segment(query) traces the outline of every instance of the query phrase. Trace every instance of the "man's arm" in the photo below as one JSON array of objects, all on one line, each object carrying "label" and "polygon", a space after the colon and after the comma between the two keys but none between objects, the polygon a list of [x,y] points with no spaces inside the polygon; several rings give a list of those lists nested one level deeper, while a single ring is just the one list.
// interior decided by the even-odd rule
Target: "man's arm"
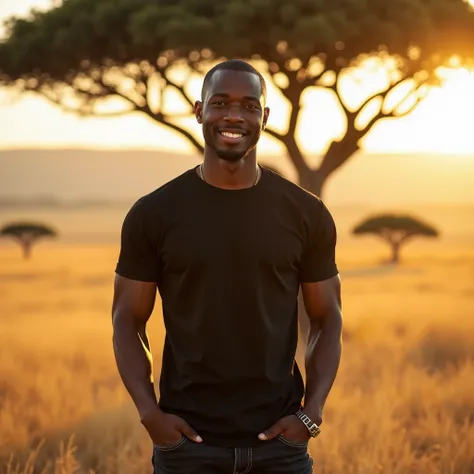
[{"label": "man's arm", "polygon": [[119,374],[137,409],[142,423],[147,430],[154,443],[160,445],[174,444],[183,434],[194,441],[201,442],[201,438],[197,434],[185,421],[174,415],[167,414],[159,409],[154,389],[153,376],[153,363],[151,351],[146,332],[146,325],[152,313],[156,297],[156,283],[132,280],[116,274],[112,309],[113,331],[113,346]]},{"label": "man's arm", "polygon": [[[306,355],[306,388],[303,412],[317,425],[321,425],[323,408],[336,376],[341,358],[342,346],[341,336],[342,332],[342,319],[340,285],[339,275],[320,282],[302,283],[302,292],[307,313],[310,321],[310,325]],[[259,436],[260,440],[269,440],[281,435],[292,441],[303,441],[309,439],[309,432],[300,420],[295,416],[291,415],[283,418]]]},{"label": "man's arm", "polygon": [[327,280],[311,283],[302,283],[302,292],[306,310],[310,323],[306,355],[306,391],[303,411],[318,425],[322,422],[322,411],[337,374],[341,357],[342,347],[342,320],[340,280],[338,275]]},{"label": "man's arm", "polygon": [[136,407],[142,420],[150,413],[154,412],[157,407],[157,402],[154,389],[153,376],[153,360],[148,340],[146,336],[146,325],[152,313],[156,297],[156,283],[136,281],[116,275],[114,286],[114,295],[112,309],[113,333],[113,346],[117,365],[120,376]]}]

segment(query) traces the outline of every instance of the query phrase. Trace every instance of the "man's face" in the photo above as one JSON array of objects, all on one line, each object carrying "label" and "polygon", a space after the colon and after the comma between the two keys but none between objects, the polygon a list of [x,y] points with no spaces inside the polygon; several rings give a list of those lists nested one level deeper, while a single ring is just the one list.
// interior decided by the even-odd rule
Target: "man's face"
[{"label": "man's face", "polygon": [[267,120],[269,111],[265,106],[260,80],[257,75],[247,72],[222,70],[214,73],[202,103],[197,101],[195,110],[197,119],[203,126],[203,135],[207,146],[213,150],[219,158],[232,162],[240,160],[256,147],[263,127]]}]

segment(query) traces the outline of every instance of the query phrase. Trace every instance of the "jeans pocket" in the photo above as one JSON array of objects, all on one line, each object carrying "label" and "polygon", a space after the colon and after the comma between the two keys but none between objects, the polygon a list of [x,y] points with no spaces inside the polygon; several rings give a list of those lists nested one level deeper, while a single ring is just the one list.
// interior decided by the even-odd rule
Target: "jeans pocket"
[{"label": "jeans pocket", "polygon": [[165,445],[163,446],[155,444],[154,443],[154,448],[158,450],[159,451],[167,451],[167,452],[176,450],[185,444],[188,438],[186,436],[182,436],[182,438],[176,442],[169,445]]},{"label": "jeans pocket", "polygon": [[307,449],[308,445],[308,442],[300,442],[289,440],[285,438],[282,435],[278,435],[278,440],[282,443],[290,447],[294,448]]}]

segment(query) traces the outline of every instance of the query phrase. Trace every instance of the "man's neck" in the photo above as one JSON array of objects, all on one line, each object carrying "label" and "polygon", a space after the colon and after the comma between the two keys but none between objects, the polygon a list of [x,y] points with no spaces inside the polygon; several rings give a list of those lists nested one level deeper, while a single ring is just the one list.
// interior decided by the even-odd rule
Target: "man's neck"
[{"label": "man's neck", "polygon": [[201,170],[198,169],[198,174],[202,170],[206,182],[214,186],[224,189],[241,189],[250,187],[254,185],[256,180],[258,171],[257,165],[256,153],[254,149],[252,152],[237,162],[230,162],[211,155],[210,153],[205,153],[204,160]]}]

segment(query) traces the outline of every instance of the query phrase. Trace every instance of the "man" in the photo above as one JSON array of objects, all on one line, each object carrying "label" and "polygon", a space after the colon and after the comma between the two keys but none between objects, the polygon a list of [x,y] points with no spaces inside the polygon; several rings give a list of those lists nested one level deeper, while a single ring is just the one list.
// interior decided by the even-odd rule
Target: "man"
[{"label": "man", "polygon": [[[335,261],[336,230],[331,215],[320,199],[269,170],[257,165],[256,145],[268,119],[265,82],[259,73],[245,61],[234,60],[220,63],[208,73],[204,81],[201,100],[195,104],[196,120],[202,125],[205,142],[204,162],[136,201],[123,222],[121,248],[117,266],[113,306],[114,348],[120,375],[138,410],[141,421],[153,442],[153,464],[156,474],[229,474],[233,473],[284,474],[307,474],[312,472],[312,461],[308,453],[308,440],[319,433],[323,407],[336,375],[341,355],[341,327],[340,282]],[[161,372],[159,402],[155,396],[152,374],[152,358],[145,328],[154,307],[157,287],[161,296],[166,335]],[[297,303],[300,285],[310,323],[306,361],[306,390],[298,367],[294,360],[298,334]]]}]

